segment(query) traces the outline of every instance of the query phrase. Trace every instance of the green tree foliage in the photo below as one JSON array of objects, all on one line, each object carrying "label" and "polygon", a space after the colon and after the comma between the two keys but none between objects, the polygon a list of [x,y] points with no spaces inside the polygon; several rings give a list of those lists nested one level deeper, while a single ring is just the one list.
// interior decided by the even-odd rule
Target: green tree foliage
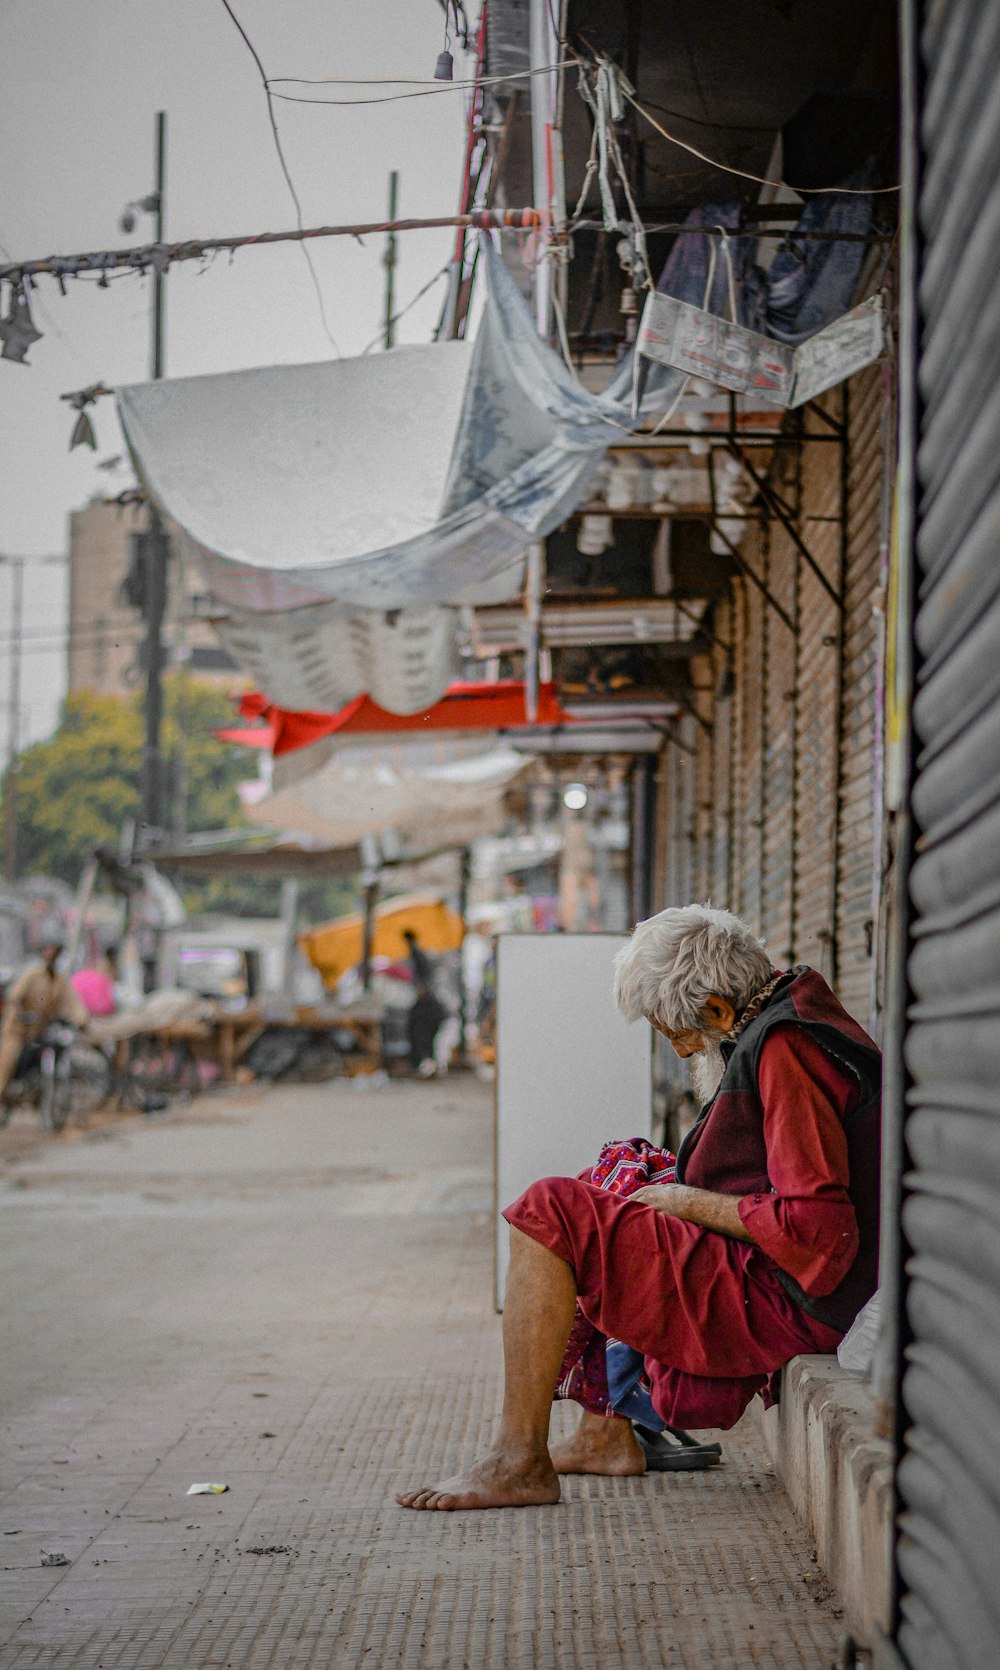
[{"label": "green tree foliage", "polygon": [[[139,814],[143,731],[142,695],[126,699],[81,692],[66,698],[58,730],[48,741],[34,745],[20,756],[17,793],[18,875],[53,875],[74,886],[95,845],[118,846],[123,826]],[[233,720],[232,704],[224,693],[179,672],[165,680],[165,714],[161,740],[171,825],[195,832],[246,826],[236,785],[255,774],[256,762],[246,750],[219,741],[213,733]],[[222,911],[264,915],[278,914],[281,881],[269,878],[206,879],[175,877],[189,912]],[[352,910],[357,905],[357,884],[345,880],[303,887],[300,919],[318,922]]]},{"label": "green tree foliage", "polygon": [[[75,886],[83,865],[97,844],[118,845],[123,825],[139,814],[143,731],[142,696],[125,699],[82,692],[67,697],[58,729],[48,741],[34,745],[20,756],[17,793],[18,873],[53,875]],[[176,809],[183,799],[186,829],[202,831],[244,825],[236,784],[254,773],[255,763],[245,751],[218,741],[213,731],[233,721],[232,705],[224,693],[181,674],[174,674],[166,682],[162,747],[166,768],[169,807]],[[279,883],[244,880],[228,883],[194,881],[181,886],[190,909],[234,909],[271,914],[277,909]]]},{"label": "green tree foliage", "polygon": [[97,696],[84,692],[66,699],[59,727],[51,739],[27,749],[20,757],[17,790],[18,872],[22,875],[39,873],[55,876],[74,886],[81,867],[96,843],[117,843],[124,822],[138,815],[143,726],[139,700]]}]

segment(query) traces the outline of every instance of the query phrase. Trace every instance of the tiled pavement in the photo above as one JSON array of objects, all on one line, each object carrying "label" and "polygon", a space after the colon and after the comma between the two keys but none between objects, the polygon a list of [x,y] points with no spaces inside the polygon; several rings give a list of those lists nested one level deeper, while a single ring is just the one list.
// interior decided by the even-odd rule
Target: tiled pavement
[{"label": "tiled pavement", "polygon": [[[481,1515],[415,1515],[394,1506],[393,1490],[442,1476],[484,1443],[497,1410],[498,1325],[490,1307],[490,1095],[474,1082],[459,1080],[360,1093],[339,1085],[249,1091],[146,1126],[133,1122],[102,1142],[56,1141],[7,1169],[2,1204],[15,1340],[7,1342],[0,1511],[4,1670],[279,1669],[318,1666],[599,1670],[666,1666],[826,1670],[841,1629],[837,1605],[751,1432],[726,1437],[724,1466],[707,1473],[615,1481],[568,1480],[560,1507]],[[187,1497],[194,1480],[226,1481],[224,1497]],[[41,1567],[41,1550],[65,1553],[69,1566]]]}]

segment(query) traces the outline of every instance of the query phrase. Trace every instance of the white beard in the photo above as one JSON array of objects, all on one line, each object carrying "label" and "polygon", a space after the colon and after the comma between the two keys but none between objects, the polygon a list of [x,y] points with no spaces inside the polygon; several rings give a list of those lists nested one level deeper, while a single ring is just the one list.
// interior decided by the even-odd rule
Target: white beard
[{"label": "white beard", "polygon": [[705,1035],[703,1050],[693,1058],[692,1071],[696,1093],[701,1107],[711,1101],[716,1094],[724,1074],[726,1065],[718,1039],[710,1035]]}]

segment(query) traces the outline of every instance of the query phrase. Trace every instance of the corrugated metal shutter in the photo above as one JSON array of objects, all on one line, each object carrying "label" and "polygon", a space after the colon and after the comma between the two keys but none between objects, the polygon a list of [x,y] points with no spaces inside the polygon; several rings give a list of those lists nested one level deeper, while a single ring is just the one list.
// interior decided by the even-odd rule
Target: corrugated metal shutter
[{"label": "corrugated metal shutter", "polygon": [[714,615],[714,632],[725,645],[693,663],[699,713],[708,726],[686,721],[684,739],[695,748],[695,767],[668,748],[665,828],[669,902],[695,897],[724,901],[761,934],[778,965],[802,960],[821,970],[863,1025],[869,1023],[872,979],[875,765],[876,667],[881,619],[878,592],[884,490],[885,426],[892,416],[882,367],[875,367],[822,400],[829,422],[810,409],[800,445],[790,445],[774,465],[774,483],[791,508],[810,562],[776,516],[754,516],[740,545],[745,564],[770,593],[773,605],[745,575],[738,575]]},{"label": "corrugated metal shutter", "polygon": [[[816,968],[833,982],[834,882],[838,845],[838,739],[840,723],[841,610],[811,568],[803,562],[799,573],[799,636],[796,720],[795,870],[793,943],[795,959]],[[843,587],[842,486],[841,447],[825,442],[804,446],[802,533],[813,559],[837,596]],[[846,403],[846,390],[827,395],[822,405],[838,423]],[[809,431],[820,431],[821,420],[809,413]]]},{"label": "corrugated metal shutter", "polygon": [[923,175],[918,203],[925,246],[918,283],[920,393],[923,407],[917,455],[916,773],[912,801],[918,848],[909,883],[914,913],[908,977],[915,997],[904,1049],[911,1082],[906,1130],[909,1161],[903,1222],[911,1252],[904,1295],[911,1333],[901,1388],[906,1431],[898,1479],[901,1503],[899,1648],[913,1670],[981,1670],[1000,1658],[1000,1584],[997,1580],[1000,1504],[1000,958],[1000,295],[996,280],[1000,139],[1000,8],[972,0],[922,6],[926,94],[922,116]]},{"label": "corrugated metal shutter", "polygon": [[[792,856],[795,837],[795,712],[798,664],[797,637],[768,606],[765,611],[764,668],[765,742],[763,760],[765,808],[763,834],[762,931],[771,959],[780,967],[795,961],[792,940]],[[765,530],[763,574],[774,598],[792,620],[796,620],[799,596],[798,576],[790,541],[779,525],[769,522]],[[794,492],[794,486],[779,477],[785,492]]]},{"label": "corrugated metal shutter", "polygon": [[[732,908],[759,932],[762,918],[763,834],[765,811],[765,788],[762,761],[766,743],[766,705],[763,692],[766,661],[768,608],[758,591],[743,581],[737,591],[735,647],[735,675],[739,714],[738,730],[739,748],[736,776],[736,809],[737,849]],[[749,561],[758,562],[755,551]]]},{"label": "corrugated metal shutter", "polygon": [[845,577],[841,721],[840,826],[837,886],[837,992],[844,1005],[864,1026],[869,1024],[874,926],[872,884],[874,853],[874,738],[876,722],[876,667],[881,619],[876,612],[883,484],[883,450],[881,430],[885,406],[882,367],[876,367],[853,378],[848,386],[849,436],[847,511],[847,569]]}]

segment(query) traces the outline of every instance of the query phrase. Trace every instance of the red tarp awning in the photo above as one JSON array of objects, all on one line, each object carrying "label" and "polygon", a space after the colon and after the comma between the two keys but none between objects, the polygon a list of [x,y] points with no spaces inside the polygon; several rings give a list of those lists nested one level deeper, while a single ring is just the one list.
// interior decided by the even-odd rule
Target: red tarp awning
[{"label": "red tarp awning", "polygon": [[272,748],[275,738],[275,732],[273,726],[265,724],[245,727],[234,726],[216,730],[214,734],[219,740],[247,747],[262,748]]},{"label": "red tarp awning", "polygon": [[[422,713],[406,716],[389,713],[365,696],[358,697],[336,713],[292,712],[271,706],[262,694],[250,691],[240,698],[240,711],[245,719],[265,720],[265,727],[250,729],[236,727],[216,733],[223,739],[252,746],[271,746],[276,758],[331,735],[431,732],[450,729],[498,731],[530,727],[525,708],[524,682],[508,679],[489,684],[454,682],[440,701]],[[574,723],[557,702],[555,683],[543,683],[539,688],[536,725],[548,726]]]}]

